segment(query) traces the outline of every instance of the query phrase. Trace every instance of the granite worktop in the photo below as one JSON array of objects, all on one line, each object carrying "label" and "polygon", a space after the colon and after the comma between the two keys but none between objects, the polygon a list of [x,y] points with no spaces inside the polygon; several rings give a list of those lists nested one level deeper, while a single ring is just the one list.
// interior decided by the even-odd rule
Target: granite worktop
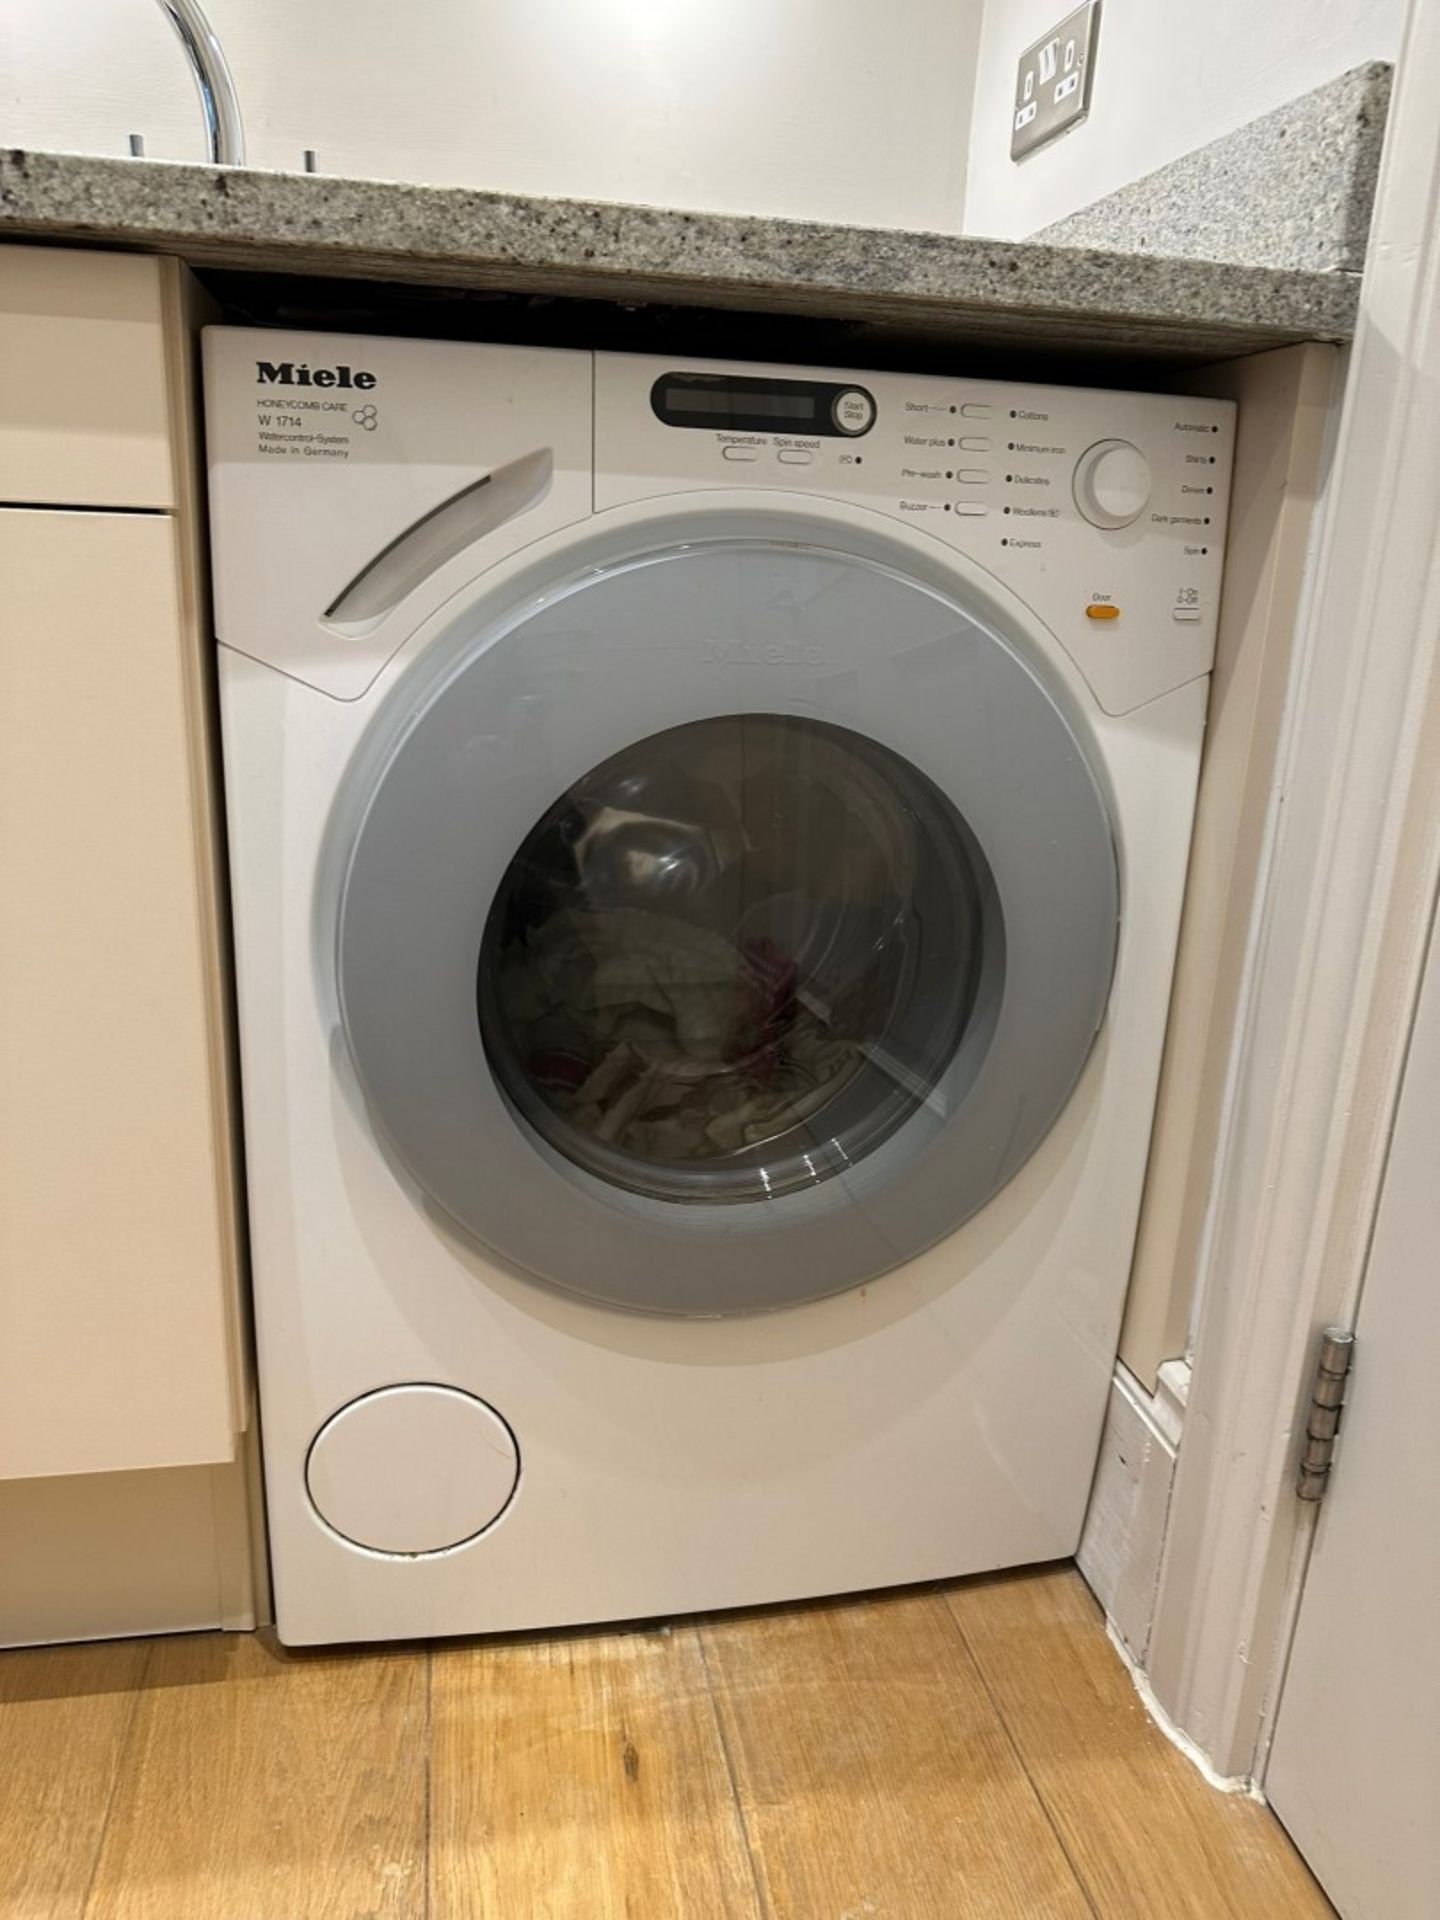
[{"label": "granite worktop", "polygon": [[1137,354],[1176,364],[1232,356],[1305,339],[1344,340],[1354,330],[1359,278],[1348,271],[1126,253],[1112,245],[1003,242],[948,234],[862,228],[364,180],[0,149],[0,236],[172,253],[199,267],[684,307],[850,319],[912,337],[1097,354]]},{"label": "granite worktop", "polygon": [[1391,94],[1392,68],[1386,63],[1369,63],[1349,71],[1042,230],[1036,238],[1060,246],[1093,247],[1257,265],[1357,272],[1363,269]]}]

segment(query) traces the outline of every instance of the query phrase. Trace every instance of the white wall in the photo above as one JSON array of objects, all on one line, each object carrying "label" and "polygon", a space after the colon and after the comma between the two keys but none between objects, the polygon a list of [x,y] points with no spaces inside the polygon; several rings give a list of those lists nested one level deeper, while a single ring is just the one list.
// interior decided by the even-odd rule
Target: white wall
[{"label": "white wall", "polygon": [[[299,170],[305,147],[317,149],[320,171],[728,211],[955,230],[961,227],[969,106],[983,0],[408,0],[206,0],[239,88],[252,165]],[[0,0],[0,138],[5,144],[125,154],[129,131],[143,132],[150,156],[201,159],[198,109],[179,46],[152,0]]]},{"label": "white wall", "polygon": [[973,116],[964,231],[1003,238],[1021,238],[1364,62],[1396,58],[1406,0],[1103,0],[1090,118],[1073,132],[1016,164],[1008,158],[1017,55],[1066,15],[1066,0],[986,0]]}]

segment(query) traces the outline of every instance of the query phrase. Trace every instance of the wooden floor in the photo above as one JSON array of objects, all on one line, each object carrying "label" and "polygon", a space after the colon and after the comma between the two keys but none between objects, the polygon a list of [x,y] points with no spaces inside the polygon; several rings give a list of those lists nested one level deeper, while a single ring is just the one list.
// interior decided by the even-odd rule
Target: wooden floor
[{"label": "wooden floor", "polygon": [[1081,1579],[1068,1567],[857,1600],[676,1622],[666,1627],[362,1652],[285,1654],[268,1636],[210,1634],[0,1654],[0,1914],[11,1920],[557,1920],[967,1920],[975,1917],[1278,1920],[1331,1912],[1275,1822],[1259,1804],[1214,1793],[1145,1718]]}]

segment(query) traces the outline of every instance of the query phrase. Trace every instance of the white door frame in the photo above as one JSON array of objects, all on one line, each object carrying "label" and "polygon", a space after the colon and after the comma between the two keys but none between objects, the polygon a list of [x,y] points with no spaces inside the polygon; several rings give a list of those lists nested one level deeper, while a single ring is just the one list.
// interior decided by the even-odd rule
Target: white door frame
[{"label": "white door frame", "polygon": [[1159,1704],[1224,1776],[1261,1773],[1315,1513],[1293,1497],[1293,1474],[1319,1326],[1353,1322],[1440,872],[1440,235],[1440,127],[1432,92],[1440,64],[1440,0],[1411,0],[1381,173],[1359,318],[1319,547],[1294,665],[1207,1232],[1194,1370],[1148,1649],[1149,1677]]}]

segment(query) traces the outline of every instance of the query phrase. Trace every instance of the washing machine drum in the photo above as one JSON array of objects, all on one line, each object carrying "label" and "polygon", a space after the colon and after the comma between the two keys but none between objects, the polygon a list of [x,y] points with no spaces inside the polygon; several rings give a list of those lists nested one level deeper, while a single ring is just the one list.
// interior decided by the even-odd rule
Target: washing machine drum
[{"label": "washing machine drum", "polygon": [[903,1263],[982,1208],[1032,1154],[1065,1105],[1102,1021],[1115,957],[1118,893],[1113,837],[1101,791],[1059,706],[1013,642],[945,596],[885,565],[797,544],[733,538],[628,557],[542,597],[495,626],[478,598],[443,650],[447,664],[380,734],[366,761],[342,884],[336,961],[343,1026],[370,1115],[420,1200],[469,1237],[551,1283],[606,1304],[701,1316],[773,1308],[847,1288]]}]

